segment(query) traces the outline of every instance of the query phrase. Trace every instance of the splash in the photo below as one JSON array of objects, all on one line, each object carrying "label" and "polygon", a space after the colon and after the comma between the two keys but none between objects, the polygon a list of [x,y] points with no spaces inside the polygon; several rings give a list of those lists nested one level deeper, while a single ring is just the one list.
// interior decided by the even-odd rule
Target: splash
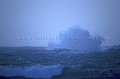
[{"label": "splash", "polygon": [[100,50],[100,46],[102,43],[104,39],[103,37],[99,36],[92,36],[89,31],[82,29],[78,26],[73,26],[75,27],[68,28],[65,32],[61,32],[59,35],[59,36],[61,39],[60,41],[59,39],[59,44],[57,44],[54,42],[51,43],[51,41],[48,45],[48,47],[53,48],[62,48],[76,50],[85,51],[89,51],[87,52],[92,51],[96,51]]}]

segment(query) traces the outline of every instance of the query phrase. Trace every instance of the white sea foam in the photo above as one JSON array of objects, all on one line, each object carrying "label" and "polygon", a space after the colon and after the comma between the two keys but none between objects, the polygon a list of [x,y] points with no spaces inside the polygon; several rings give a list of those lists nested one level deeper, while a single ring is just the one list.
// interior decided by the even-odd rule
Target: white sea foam
[{"label": "white sea foam", "polygon": [[22,68],[23,67],[10,67],[0,66],[0,75],[2,76],[9,77],[18,76],[22,76],[30,78],[41,78],[45,79],[48,78],[46,79],[50,78],[49,79],[53,76],[60,75],[62,72],[62,65],[57,65],[49,66],[37,65],[33,65],[35,66],[30,66]]}]

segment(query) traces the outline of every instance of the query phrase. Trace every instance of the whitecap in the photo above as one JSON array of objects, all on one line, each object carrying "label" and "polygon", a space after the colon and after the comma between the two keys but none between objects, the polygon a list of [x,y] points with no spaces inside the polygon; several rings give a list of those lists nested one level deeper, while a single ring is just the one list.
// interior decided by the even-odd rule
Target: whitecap
[{"label": "whitecap", "polygon": [[24,67],[12,67],[4,66],[0,66],[0,75],[3,76],[8,77],[19,76],[23,76],[29,78],[41,78],[45,79],[48,78],[46,79],[50,78],[49,79],[53,77],[54,76],[60,75],[62,72],[62,65],[56,65],[50,66],[46,66],[38,64],[39,65],[30,66],[22,68]]}]

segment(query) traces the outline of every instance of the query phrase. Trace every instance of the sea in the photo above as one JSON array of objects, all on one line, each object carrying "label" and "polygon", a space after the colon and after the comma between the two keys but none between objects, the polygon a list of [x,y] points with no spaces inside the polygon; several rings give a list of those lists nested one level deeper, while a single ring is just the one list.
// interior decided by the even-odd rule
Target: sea
[{"label": "sea", "polygon": [[82,52],[77,50],[63,49],[42,49],[38,47],[0,47],[0,79],[120,79],[120,48],[111,48],[103,51],[93,52]]}]

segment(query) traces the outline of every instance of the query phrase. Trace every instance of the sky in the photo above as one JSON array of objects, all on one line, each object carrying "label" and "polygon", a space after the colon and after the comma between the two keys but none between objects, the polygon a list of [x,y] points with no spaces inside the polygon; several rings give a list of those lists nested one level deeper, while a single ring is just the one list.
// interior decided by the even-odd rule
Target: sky
[{"label": "sky", "polygon": [[[102,44],[103,46],[107,46],[116,45],[120,44],[120,35],[119,37],[120,31],[120,0],[0,0],[0,46],[47,46],[49,40],[42,40],[38,38],[49,37],[54,37],[58,35],[61,32],[67,29],[76,25],[84,29],[87,29],[91,34],[92,35],[99,35],[105,38],[107,38]],[[23,38],[25,39],[20,39]]]}]

